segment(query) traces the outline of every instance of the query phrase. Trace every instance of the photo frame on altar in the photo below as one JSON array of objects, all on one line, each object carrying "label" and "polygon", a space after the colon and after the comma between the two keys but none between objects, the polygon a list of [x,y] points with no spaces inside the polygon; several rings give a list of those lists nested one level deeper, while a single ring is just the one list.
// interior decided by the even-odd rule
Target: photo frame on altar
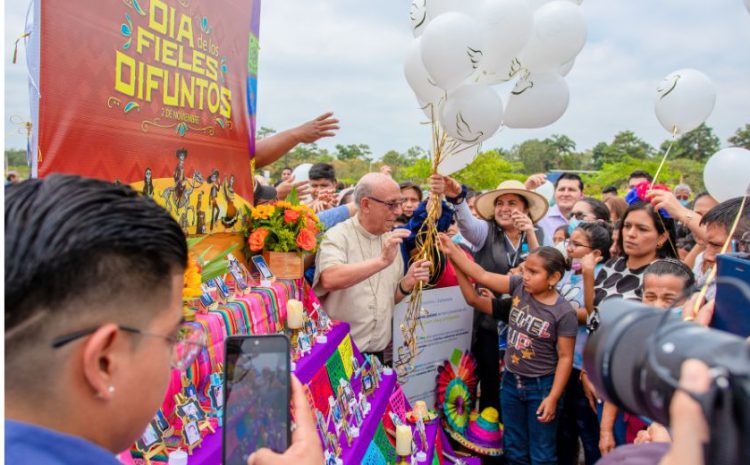
[{"label": "photo frame on altar", "polygon": [[332,402],[329,401],[331,408],[331,415],[333,419],[335,425],[338,431],[343,418],[343,412],[341,404],[338,400],[331,397]]},{"label": "photo frame on altar", "polygon": [[304,354],[312,351],[312,344],[310,338],[306,332],[302,331],[298,336],[298,345],[299,349],[298,350],[299,354]]},{"label": "photo frame on altar", "polygon": [[231,297],[231,293],[223,277],[218,276],[212,280],[217,289],[220,296],[226,301]]},{"label": "photo frame on altar", "polygon": [[346,415],[349,411],[350,407],[349,400],[346,395],[344,388],[344,386],[340,384],[337,389],[337,394],[338,402],[342,409],[343,415]]},{"label": "photo frame on altar", "polygon": [[168,430],[171,426],[169,422],[160,407],[153,420],[160,431],[164,432]]},{"label": "photo frame on altar", "polygon": [[206,420],[206,414],[203,410],[196,398],[188,398],[185,402],[177,406],[176,409],[177,414],[180,418],[189,420],[202,421]]},{"label": "photo frame on altar", "polygon": [[190,421],[183,426],[182,436],[184,441],[188,448],[188,452],[192,454],[192,449],[198,446],[202,441],[202,439],[199,426],[197,421]]},{"label": "photo frame on altar", "polygon": [[375,388],[375,384],[373,379],[373,375],[368,371],[364,371],[362,378],[362,390],[366,395],[370,395],[374,392]]},{"label": "photo frame on altar", "polygon": [[224,400],[224,390],[223,383],[218,383],[220,384],[215,384],[210,387],[209,394],[211,402],[212,407],[216,409],[223,408]]},{"label": "photo frame on altar", "polygon": [[214,300],[205,284],[202,284],[201,287],[202,291],[203,291],[199,299],[201,306],[206,310],[210,309],[215,304]]},{"label": "photo frame on altar", "polygon": [[227,255],[228,263],[228,269],[233,278],[235,285],[235,292],[244,292],[249,289],[248,280],[249,274],[244,266],[231,253]]},{"label": "photo frame on altar", "polygon": [[136,447],[139,451],[144,452],[151,450],[156,445],[160,444],[163,439],[163,432],[153,419],[147,426],[143,433],[136,443]]},{"label": "photo frame on altar", "polygon": [[260,275],[262,279],[267,280],[273,280],[274,276],[264,258],[262,255],[256,255],[251,257],[251,260],[255,268]]}]

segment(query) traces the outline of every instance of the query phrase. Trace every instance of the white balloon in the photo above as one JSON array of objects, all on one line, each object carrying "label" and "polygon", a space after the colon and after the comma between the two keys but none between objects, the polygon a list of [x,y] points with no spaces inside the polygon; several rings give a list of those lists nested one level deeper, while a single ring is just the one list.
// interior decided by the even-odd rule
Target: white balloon
[{"label": "white balloon", "polygon": [[[555,0],[526,0],[527,4],[532,11],[537,9],[541,6],[552,1],[557,1]],[[581,5],[583,2],[583,0],[566,0],[577,5]]]},{"label": "white balloon", "polygon": [[464,13],[472,17],[477,17],[482,5],[482,0],[427,0],[427,8],[429,19],[435,19],[440,15],[445,13],[452,12]]},{"label": "white balloon", "polygon": [[305,181],[309,180],[309,172],[313,164],[309,163],[304,163],[297,166],[293,171],[292,175],[295,179],[295,181]]},{"label": "white balloon", "polygon": [[655,106],[656,115],[660,123],[671,134],[675,129],[680,134],[684,134],[698,127],[706,120],[713,110],[716,100],[716,91],[710,79],[700,71],[693,69],[682,69],[673,72],[666,76],[658,85]]},{"label": "white balloon", "polygon": [[503,67],[523,48],[531,36],[533,28],[533,16],[531,11],[524,0],[487,0],[484,4],[479,17],[484,30],[484,41],[482,61],[482,68],[490,72],[496,72],[498,68]]},{"label": "white balloon", "polygon": [[467,79],[466,83],[477,84],[494,85],[510,81],[514,75],[514,71],[520,70],[520,65],[514,57],[508,57],[505,62],[491,70],[486,69],[480,64],[479,68]]},{"label": "white balloon", "polygon": [[492,136],[500,126],[503,118],[503,106],[501,98],[490,87],[482,85],[464,85],[448,96],[441,113],[441,124],[449,136],[458,141],[468,143],[479,143]]},{"label": "white balloon", "polygon": [[476,159],[479,149],[479,144],[466,144],[460,143],[459,147],[450,154],[444,157],[438,166],[438,173],[444,176],[448,176],[457,172],[469,165]]},{"label": "white balloon", "polygon": [[518,57],[522,65],[531,72],[555,71],[563,64],[573,59],[582,49],[585,44],[587,35],[586,21],[579,7],[567,0],[556,0],[543,5],[534,12],[534,31],[527,45],[521,52]]},{"label": "white balloon", "polygon": [[556,121],[564,114],[569,102],[569,91],[565,80],[559,75],[555,73],[531,74],[528,80],[520,80],[508,99],[503,124],[508,127],[515,128],[538,128],[550,125]]},{"label": "white balloon", "polygon": [[567,76],[572,69],[575,63],[575,58],[563,64],[562,64],[558,70],[559,74],[564,77]]},{"label": "white balloon", "polygon": [[427,0],[412,0],[409,15],[414,37],[419,37],[428,23]]},{"label": "white balloon", "polygon": [[545,181],[542,185],[538,187],[535,191],[544,197],[550,202],[553,200],[555,190],[553,184],[549,181]]},{"label": "white balloon", "polygon": [[716,152],[707,162],[704,169],[704,183],[708,192],[719,202],[746,195],[750,186],[750,150],[738,147],[730,147]]},{"label": "white balloon", "polygon": [[444,97],[445,91],[436,86],[424,66],[421,56],[421,38],[415,38],[408,47],[404,60],[404,70],[405,76],[409,85],[412,89],[420,102],[434,102]]},{"label": "white balloon", "polygon": [[441,15],[431,21],[421,37],[421,57],[425,68],[438,87],[447,90],[451,90],[456,87],[476,69],[482,56],[481,48],[482,42],[481,29],[475,20],[464,14],[448,12]]},{"label": "white balloon", "polygon": [[431,122],[434,118],[435,121],[439,121],[443,106],[445,102],[445,96],[439,99],[432,102],[426,102],[418,100],[419,107]]}]

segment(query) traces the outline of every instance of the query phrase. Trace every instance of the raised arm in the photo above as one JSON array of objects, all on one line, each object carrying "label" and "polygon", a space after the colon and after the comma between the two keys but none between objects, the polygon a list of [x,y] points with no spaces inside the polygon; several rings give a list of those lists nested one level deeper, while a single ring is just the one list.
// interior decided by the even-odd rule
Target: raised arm
[{"label": "raised arm", "polygon": [[456,276],[463,296],[467,304],[482,312],[483,313],[491,315],[492,313],[492,302],[491,297],[479,295],[467,276],[459,268],[454,266]]},{"label": "raised arm", "polygon": [[272,163],[291,150],[300,143],[313,143],[324,137],[332,137],[339,128],[337,119],[332,118],[333,114],[331,111],[318,117],[295,128],[283,131],[259,140],[256,144],[255,162],[257,168],[263,167]]},{"label": "raised arm", "polygon": [[440,242],[440,250],[450,259],[457,271],[462,271],[467,275],[479,283],[497,293],[506,293],[510,292],[510,277],[508,276],[489,272],[485,270],[479,265],[469,260],[460,248],[446,235],[441,233],[439,236]]},{"label": "raised arm", "polygon": [[475,251],[481,248],[485,241],[489,232],[489,227],[486,221],[475,218],[472,214],[466,202],[464,197],[462,197],[464,188],[455,180],[447,176],[433,175],[430,180],[431,191],[445,195],[447,201],[455,205],[457,224],[462,236],[475,247]]},{"label": "raised arm", "polygon": [[357,263],[346,263],[346,257],[339,253],[340,245],[328,237],[324,240],[319,253],[317,266],[320,270],[316,284],[324,291],[328,292],[347,288],[359,283],[389,266],[398,255],[400,260],[400,244],[408,234],[408,230],[396,230],[385,239],[380,256]]}]

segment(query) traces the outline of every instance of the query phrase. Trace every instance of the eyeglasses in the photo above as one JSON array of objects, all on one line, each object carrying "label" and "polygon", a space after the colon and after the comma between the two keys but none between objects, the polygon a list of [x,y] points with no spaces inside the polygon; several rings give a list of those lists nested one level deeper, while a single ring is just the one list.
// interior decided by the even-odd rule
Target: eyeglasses
[{"label": "eyeglasses", "polygon": [[588,214],[584,212],[572,212],[571,214],[571,218],[574,218],[580,221],[585,221]]},{"label": "eyeglasses", "polygon": [[396,201],[390,202],[386,202],[382,200],[378,199],[374,197],[366,197],[378,203],[385,205],[390,211],[394,211],[402,207],[404,202],[405,202],[405,199],[401,199]]},{"label": "eyeglasses", "polygon": [[[133,334],[152,337],[157,337],[165,340],[170,344],[171,354],[170,365],[177,370],[183,371],[190,367],[197,356],[206,344],[206,339],[204,331],[200,327],[181,323],[176,336],[168,336],[146,332],[136,328],[122,325],[118,325],[119,330]],[[58,337],[52,340],[51,347],[55,349],[62,347],[74,341],[92,334],[100,328],[98,327],[93,327]]]},{"label": "eyeglasses", "polygon": [[592,247],[588,245],[583,244],[570,240],[568,240],[567,245],[573,248],[577,248],[579,247],[591,249]]}]

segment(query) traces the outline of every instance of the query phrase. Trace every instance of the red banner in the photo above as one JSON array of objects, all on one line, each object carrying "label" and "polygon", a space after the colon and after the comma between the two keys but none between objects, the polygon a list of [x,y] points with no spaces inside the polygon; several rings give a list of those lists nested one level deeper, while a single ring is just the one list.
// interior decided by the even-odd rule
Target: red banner
[{"label": "red banner", "polygon": [[254,123],[257,80],[257,58],[260,0],[125,0],[93,3],[87,0],[70,0],[63,2],[42,1],[38,172],[41,177],[59,171],[127,183],[165,206],[190,234],[240,230],[243,206],[252,200],[250,159],[254,149]]}]

